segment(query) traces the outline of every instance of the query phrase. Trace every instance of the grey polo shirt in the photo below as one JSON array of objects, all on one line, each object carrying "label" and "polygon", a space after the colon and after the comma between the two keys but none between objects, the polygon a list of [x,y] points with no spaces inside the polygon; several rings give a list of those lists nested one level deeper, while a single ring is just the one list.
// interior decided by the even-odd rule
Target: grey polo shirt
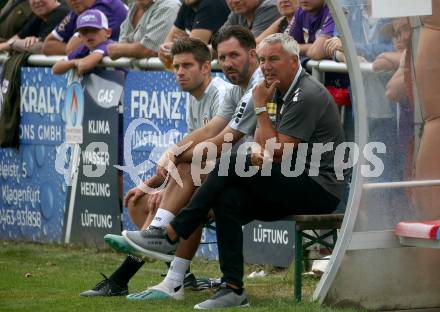
[{"label": "grey polo shirt", "polygon": [[[282,99],[277,92],[275,98],[277,105],[277,117],[276,128],[279,133],[299,139],[300,141],[308,144],[307,157],[306,156],[305,169],[307,174],[324,189],[338,198],[340,198],[346,181],[337,179],[335,171],[334,157],[336,148],[344,140],[344,136],[337,107],[332,97],[321,83],[302,70],[299,76],[290,88],[287,94]],[[311,161],[312,152],[312,148],[328,143],[333,143],[332,151],[323,153],[319,163]],[[292,171],[295,167],[297,153],[295,152],[292,158]],[[317,171],[317,175],[310,174],[311,170]]]},{"label": "grey polo shirt", "polygon": [[257,124],[252,97],[252,91],[254,86],[260,81],[264,79],[260,69],[258,68],[253,74],[245,90],[236,85],[226,94],[224,102],[217,114],[218,115],[230,121],[228,125],[232,128],[244,134],[253,136]]},{"label": "grey polo shirt", "polygon": [[188,112],[187,118],[188,126],[188,132],[191,132],[196,129],[202,127],[208,123],[213,117],[217,115],[218,109],[224,101],[225,96],[229,92],[233,85],[218,77],[214,77],[208,86],[205,90],[204,94],[198,99],[191,95],[189,95]]},{"label": "grey polo shirt", "polygon": [[260,0],[260,5],[256,9],[254,17],[252,23],[249,25],[245,17],[237,14],[232,11],[224,25],[240,25],[245,27],[249,29],[256,38],[263,32],[274,22],[281,16],[277,8],[276,4],[276,0]]},{"label": "grey polo shirt", "polygon": [[151,5],[144,13],[137,26],[133,28],[132,20],[136,10],[136,6],[134,2],[129,3],[129,9],[128,16],[121,25],[121,29],[119,38],[119,42],[126,42],[131,43],[138,42],[146,48],[156,52],[159,52],[159,46],[163,43],[175,20],[181,4],[180,0],[155,0]]}]

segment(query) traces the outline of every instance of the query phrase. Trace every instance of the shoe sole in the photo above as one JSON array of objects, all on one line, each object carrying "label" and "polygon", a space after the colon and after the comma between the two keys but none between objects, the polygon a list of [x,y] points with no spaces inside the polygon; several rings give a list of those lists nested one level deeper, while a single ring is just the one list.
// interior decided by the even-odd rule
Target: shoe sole
[{"label": "shoe sole", "polygon": [[[250,307],[250,304],[249,303],[245,303],[247,304],[237,306],[225,307],[220,307],[223,308],[245,308]],[[194,309],[199,310],[217,309],[220,309],[218,308],[208,308],[200,307],[197,303],[194,307]]]},{"label": "shoe sole", "polygon": [[141,259],[147,258],[146,256],[141,253],[137,250],[133,248],[126,242],[126,244],[124,245],[122,245],[116,241],[110,239],[106,239],[104,236],[104,239],[109,246],[114,250],[118,252],[123,253],[128,255],[132,255],[137,257]]},{"label": "shoe sole", "polygon": [[119,242],[108,237],[104,236],[104,241],[114,250],[118,252],[123,252],[121,253],[129,254],[135,251],[127,242],[125,245],[120,243]]},{"label": "shoe sole", "polygon": [[129,295],[129,292],[127,290],[126,292],[114,294],[115,293],[105,294],[88,294],[80,293],[80,297],[88,298],[89,297],[112,297],[121,296],[125,296]]},{"label": "shoe sole", "polygon": [[128,300],[135,301],[143,301],[158,300],[162,300],[166,301],[171,300],[182,300],[184,299],[184,295],[182,295],[174,297],[170,295],[164,291],[155,289],[149,289],[146,294],[144,290],[144,292],[136,294],[133,294],[126,297]]},{"label": "shoe sole", "polygon": [[161,253],[145,249],[139,246],[129,239],[126,234],[126,233],[125,229],[122,233],[122,235],[130,246],[143,257],[149,257],[157,259],[162,261],[169,262],[173,261],[174,257],[174,255],[168,255]]}]

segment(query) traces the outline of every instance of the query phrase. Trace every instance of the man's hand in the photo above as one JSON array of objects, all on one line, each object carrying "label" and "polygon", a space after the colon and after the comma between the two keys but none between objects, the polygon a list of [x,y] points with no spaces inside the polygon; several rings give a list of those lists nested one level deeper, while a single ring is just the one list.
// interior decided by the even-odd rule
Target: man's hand
[{"label": "man's hand", "polygon": [[[127,207],[130,199],[132,200],[134,204],[143,196],[147,194],[144,190],[142,190],[140,186],[136,186],[128,191],[124,199],[124,206]],[[164,183],[165,180],[162,177],[155,175],[144,181],[145,186],[149,188],[156,188],[160,186]]]},{"label": "man's hand", "polygon": [[164,42],[160,47],[158,55],[159,58],[164,65],[166,69],[172,69],[171,46],[172,48],[173,42]]},{"label": "man's hand", "polygon": [[382,53],[374,60],[373,65],[373,70],[378,72],[379,71],[395,71],[399,68],[401,56],[403,54],[400,52],[386,52]]},{"label": "man's hand", "polygon": [[40,41],[39,37],[31,36],[29,37],[24,38],[24,46],[25,48],[29,48],[36,44],[36,43]]},{"label": "man's hand", "polygon": [[335,50],[338,51],[343,51],[342,47],[342,43],[340,39],[337,37],[333,37],[331,38],[326,40],[324,44],[324,46],[325,52],[328,57],[332,57]]},{"label": "man's hand", "polygon": [[279,83],[278,79],[274,81],[269,85],[267,81],[263,80],[255,86],[252,92],[252,96],[255,109],[256,108],[265,107],[268,102],[271,101],[272,98],[276,88]]},{"label": "man's hand", "polygon": [[261,170],[263,163],[264,157],[262,153],[252,153],[251,156],[251,161],[252,165],[259,167]]},{"label": "man's hand", "polygon": [[133,201],[133,204],[136,204],[139,199],[146,194],[143,190],[140,189],[136,186],[128,191],[124,199],[124,206],[127,207],[130,200]]}]

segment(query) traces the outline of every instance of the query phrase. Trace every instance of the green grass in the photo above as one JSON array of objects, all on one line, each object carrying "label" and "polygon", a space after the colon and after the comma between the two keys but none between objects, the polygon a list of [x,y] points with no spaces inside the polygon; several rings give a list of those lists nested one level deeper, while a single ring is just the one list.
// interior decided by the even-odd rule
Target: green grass
[{"label": "green grass", "polygon": [[[99,272],[110,275],[123,259],[122,255],[106,250],[91,249],[53,245],[45,245],[26,243],[0,242],[0,311],[106,311],[189,311],[197,303],[210,296],[210,291],[195,292],[187,291],[185,301],[168,301],[136,302],[129,301],[123,297],[101,298],[79,298],[79,293],[94,286],[101,278]],[[297,304],[293,298],[293,283],[292,270],[276,270],[272,269],[267,277],[247,280],[245,282],[251,305],[251,310],[262,311],[328,311],[355,311],[349,310],[325,308],[309,301],[314,287],[318,281],[311,278],[305,278],[304,297],[303,303]],[[166,272],[166,265],[160,262],[146,263],[129,284],[130,292],[140,291],[161,281],[161,274]],[[196,259],[192,266],[192,271],[198,276],[220,277],[218,262]],[[246,273],[255,270],[256,266],[246,266]]]}]

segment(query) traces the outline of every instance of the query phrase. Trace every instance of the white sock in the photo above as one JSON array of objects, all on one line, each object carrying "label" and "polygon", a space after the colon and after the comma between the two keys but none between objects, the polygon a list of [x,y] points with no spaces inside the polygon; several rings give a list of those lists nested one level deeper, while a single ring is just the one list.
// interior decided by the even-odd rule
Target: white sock
[{"label": "white sock", "polygon": [[189,260],[177,257],[174,257],[174,259],[171,263],[170,267],[164,280],[163,283],[171,290],[177,291],[176,288],[180,286],[183,287],[184,280],[186,272],[188,269],[191,261]]},{"label": "white sock", "polygon": [[150,226],[159,227],[163,227],[169,224],[175,217],[176,216],[172,213],[162,208],[158,208],[157,212],[153,220],[150,225]]}]

